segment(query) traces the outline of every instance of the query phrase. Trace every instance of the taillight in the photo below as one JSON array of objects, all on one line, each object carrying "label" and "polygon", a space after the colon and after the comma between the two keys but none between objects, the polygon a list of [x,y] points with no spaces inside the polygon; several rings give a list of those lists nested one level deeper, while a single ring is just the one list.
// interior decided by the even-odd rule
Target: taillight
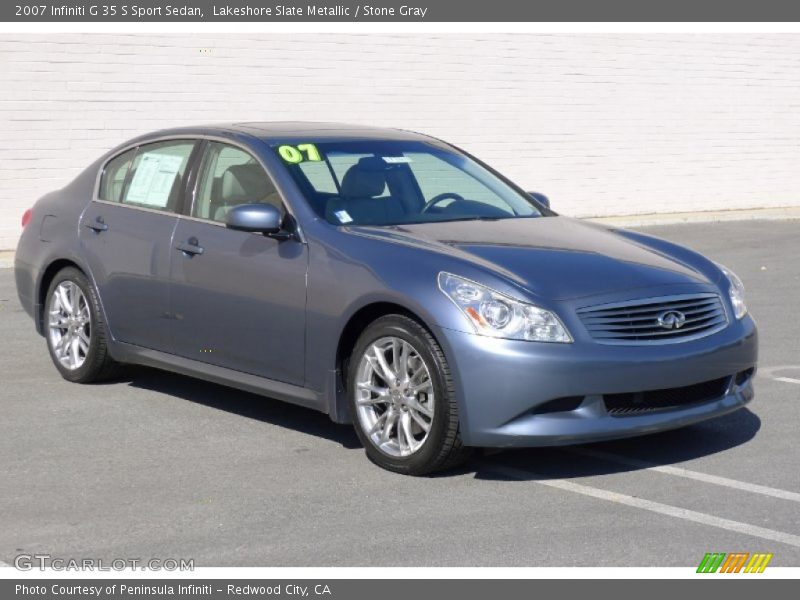
[{"label": "taillight", "polygon": [[28,208],[23,214],[21,222],[22,222],[22,227],[25,228],[31,220],[32,216],[32,209]]}]

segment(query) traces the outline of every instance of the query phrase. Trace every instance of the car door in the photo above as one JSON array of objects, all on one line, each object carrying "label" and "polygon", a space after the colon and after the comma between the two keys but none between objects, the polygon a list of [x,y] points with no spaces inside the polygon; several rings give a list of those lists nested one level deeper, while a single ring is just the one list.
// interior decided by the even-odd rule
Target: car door
[{"label": "car door", "polygon": [[128,150],[109,161],[101,173],[98,193],[82,215],[79,234],[84,251],[102,300],[110,330],[116,340],[162,351],[171,351],[171,337],[169,317],[169,265],[172,253],[172,240],[190,160],[197,141],[182,139],[145,144]]},{"label": "car door", "polygon": [[285,207],[271,180],[257,159],[243,147],[209,140],[205,146],[199,172],[193,187],[193,200],[186,216],[179,219],[175,234],[171,271],[171,311],[174,316],[174,340],[176,353],[184,357],[301,386],[304,380],[306,278],[308,259],[307,246],[296,239],[278,240],[259,234],[228,229],[224,223],[227,210],[237,205],[264,202],[273,203],[285,213]]}]

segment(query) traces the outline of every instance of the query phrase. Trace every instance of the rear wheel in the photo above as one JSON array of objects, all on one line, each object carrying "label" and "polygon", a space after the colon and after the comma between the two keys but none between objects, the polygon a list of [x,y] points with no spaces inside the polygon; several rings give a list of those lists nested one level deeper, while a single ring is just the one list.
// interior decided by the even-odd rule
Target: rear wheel
[{"label": "rear wheel", "polygon": [[74,267],[68,267],[56,274],[49,287],[45,306],[44,325],[49,352],[54,364],[64,378],[72,382],[88,383],[107,379],[116,374],[118,365],[108,354],[107,343],[108,335],[96,292],[84,274]]},{"label": "rear wheel", "polygon": [[470,452],[461,442],[454,388],[447,362],[439,345],[427,330],[410,318],[399,315],[390,315],[376,320],[360,335],[350,360],[348,378],[348,390],[355,427],[370,459],[383,468],[404,474],[421,475],[455,466],[467,458]]}]

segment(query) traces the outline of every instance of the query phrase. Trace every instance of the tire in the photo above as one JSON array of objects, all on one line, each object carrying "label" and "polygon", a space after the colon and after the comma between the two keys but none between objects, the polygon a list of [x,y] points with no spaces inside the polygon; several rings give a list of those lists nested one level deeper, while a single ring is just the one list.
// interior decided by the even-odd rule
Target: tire
[{"label": "tire", "polygon": [[[64,379],[79,383],[89,383],[107,380],[118,374],[120,366],[108,354],[108,331],[104,320],[96,290],[83,273],[75,267],[67,267],[57,273],[50,284],[45,301],[44,330],[50,356],[54,364]],[[71,300],[78,300],[78,310],[71,310]],[[63,293],[67,293],[67,302],[62,301]],[[79,337],[77,345],[70,343]],[[55,297],[57,289],[61,298]]]},{"label": "tire", "polygon": [[[424,475],[456,466],[467,459],[472,450],[462,445],[455,391],[448,364],[439,344],[428,331],[413,319],[400,315],[388,315],[378,319],[368,326],[357,340],[348,364],[347,389],[354,426],[370,460],[386,470],[409,475]],[[381,366],[378,353],[382,355],[389,372]]]}]

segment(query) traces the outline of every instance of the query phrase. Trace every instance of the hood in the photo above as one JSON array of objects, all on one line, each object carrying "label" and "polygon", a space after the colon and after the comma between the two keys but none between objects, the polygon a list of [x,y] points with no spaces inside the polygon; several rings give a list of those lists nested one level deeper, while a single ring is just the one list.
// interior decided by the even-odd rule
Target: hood
[{"label": "hood", "polygon": [[395,242],[422,246],[468,260],[506,276],[539,297],[560,300],[646,287],[691,284],[711,284],[708,278],[690,263],[600,226],[564,217],[539,218],[486,221],[459,221],[405,225],[390,227],[353,227],[350,232]]}]

